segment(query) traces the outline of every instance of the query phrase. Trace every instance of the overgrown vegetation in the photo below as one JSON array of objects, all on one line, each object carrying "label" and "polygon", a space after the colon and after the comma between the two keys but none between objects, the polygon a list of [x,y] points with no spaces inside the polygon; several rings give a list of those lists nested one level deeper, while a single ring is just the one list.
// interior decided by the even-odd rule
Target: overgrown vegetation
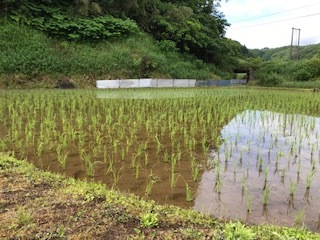
[{"label": "overgrown vegetation", "polygon": [[[247,53],[248,59],[252,66],[256,67],[256,72],[255,76],[258,81],[258,84],[265,86],[279,86],[290,87],[313,88],[320,87],[319,81],[320,79],[320,57],[319,44],[313,45],[300,47],[299,52],[299,60],[290,60],[290,46],[272,49],[266,49],[256,50],[258,49],[251,50]],[[295,49],[295,54],[297,54]]]}]

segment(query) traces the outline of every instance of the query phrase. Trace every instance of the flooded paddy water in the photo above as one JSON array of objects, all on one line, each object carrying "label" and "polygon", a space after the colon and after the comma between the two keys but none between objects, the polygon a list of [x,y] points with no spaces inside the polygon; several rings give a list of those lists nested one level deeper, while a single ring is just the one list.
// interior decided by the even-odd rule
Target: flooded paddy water
[{"label": "flooded paddy water", "polygon": [[6,91],[0,92],[0,151],[13,153],[16,157],[27,160],[40,168],[80,179],[100,182],[111,188],[130,193],[164,204],[172,204],[184,207],[190,207],[217,217],[239,219],[253,223],[271,223],[291,226],[300,222],[313,230],[317,231],[320,202],[319,186],[320,94],[301,92],[275,91],[225,88],[196,88],[192,89],[130,89],[93,91],[89,90],[56,90]]},{"label": "flooded paddy water", "polygon": [[[297,114],[285,114],[268,111],[247,110],[239,114],[222,129],[221,136],[223,142],[216,151],[212,152],[209,162],[213,167],[203,173],[194,207],[197,210],[212,214],[221,218],[238,218],[248,222],[271,223],[283,225],[292,225],[300,221],[314,229],[318,228],[319,223],[320,197],[320,177],[319,173],[320,161],[320,118]],[[221,177],[221,189],[219,194],[216,188]]]}]

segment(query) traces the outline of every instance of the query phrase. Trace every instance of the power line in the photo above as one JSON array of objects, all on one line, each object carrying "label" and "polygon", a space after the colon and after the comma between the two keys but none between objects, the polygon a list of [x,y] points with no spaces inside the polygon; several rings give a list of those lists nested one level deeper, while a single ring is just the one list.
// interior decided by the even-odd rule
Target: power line
[{"label": "power line", "polygon": [[316,14],[312,14],[300,16],[292,18],[285,19],[271,22],[264,23],[252,25],[236,28],[236,29],[240,29],[254,27],[264,25],[274,24],[275,23],[287,21],[296,19],[309,17],[313,16],[320,15],[320,13],[314,13]]},{"label": "power line", "polygon": [[299,7],[286,10],[278,12],[265,15],[260,16],[258,17],[247,19],[242,20],[234,22],[235,23],[231,23],[233,24],[241,22],[251,21],[254,20],[267,17],[277,15],[283,13],[292,11],[308,7],[316,5],[319,5],[320,3],[315,3],[317,4],[312,4]]}]

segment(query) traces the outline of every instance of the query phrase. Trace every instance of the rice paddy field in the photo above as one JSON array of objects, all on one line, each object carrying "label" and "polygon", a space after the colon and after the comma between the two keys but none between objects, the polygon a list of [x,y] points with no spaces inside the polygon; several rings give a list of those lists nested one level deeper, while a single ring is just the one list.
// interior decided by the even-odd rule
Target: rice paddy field
[{"label": "rice paddy field", "polygon": [[270,89],[226,88],[190,88],[186,89],[125,89],[103,90],[0,90],[0,152],[9,152],[16,157],[30,162],[39,168],[59,173],[79,179],[100,182],[108,187],[135,194],[146,199],[152,199],[161,204],[170,204],[194,209],[222,219],[237,219],[250,223],[270,223],[283,226],[302,225],[313,231],[319,231],[320,227],[320,94],[306,91]]}]

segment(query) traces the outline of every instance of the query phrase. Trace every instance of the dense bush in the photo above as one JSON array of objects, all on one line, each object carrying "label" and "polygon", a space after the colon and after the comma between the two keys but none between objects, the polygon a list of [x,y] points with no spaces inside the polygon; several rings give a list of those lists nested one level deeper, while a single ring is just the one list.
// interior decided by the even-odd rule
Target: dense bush
[{"label": "dense bush", "polygon": [[303,61],[296,65],[296,68],[294,69],[292,75],[293,73],[294,80],[299,81],[308,81],[318,78],[316,77],[320,77],[320,58],[311,58],[313,59]]},{"label": "dense bush", "polygon": [[263,86],[268,86],[270,87],[275,86],[279,86],[284,80],[282,76],[278,74],[274,73],[270,73],[268,74],[264,74],[259,77],[259,84]]},{"label": "dense bush", "polygon": [[83,41],[97,41],[97,40],[122,38],[127,36],[138,31],[138,27],[134,21],[128,19],[124,20],[112,17],[112,16],[90,18],[79,18],[73,19],[65,15],[57,14],[59,15],[53,15],[52,18],[47,19],[43,18],[36,18],[31,21],[30,24],[52,36],[56,36],[70,40]]},{"label": "dense bush", "polygon": [[315,57],[309,60],[291,61],[281,61],[277,60],[269,61],[264,61],[260,63],[256,75],[257,79],[259,79],[262,85],[272,85],[272,82],[279,84],[284,81],[310,81],[318,79],[320,76],[320,58]]}]

